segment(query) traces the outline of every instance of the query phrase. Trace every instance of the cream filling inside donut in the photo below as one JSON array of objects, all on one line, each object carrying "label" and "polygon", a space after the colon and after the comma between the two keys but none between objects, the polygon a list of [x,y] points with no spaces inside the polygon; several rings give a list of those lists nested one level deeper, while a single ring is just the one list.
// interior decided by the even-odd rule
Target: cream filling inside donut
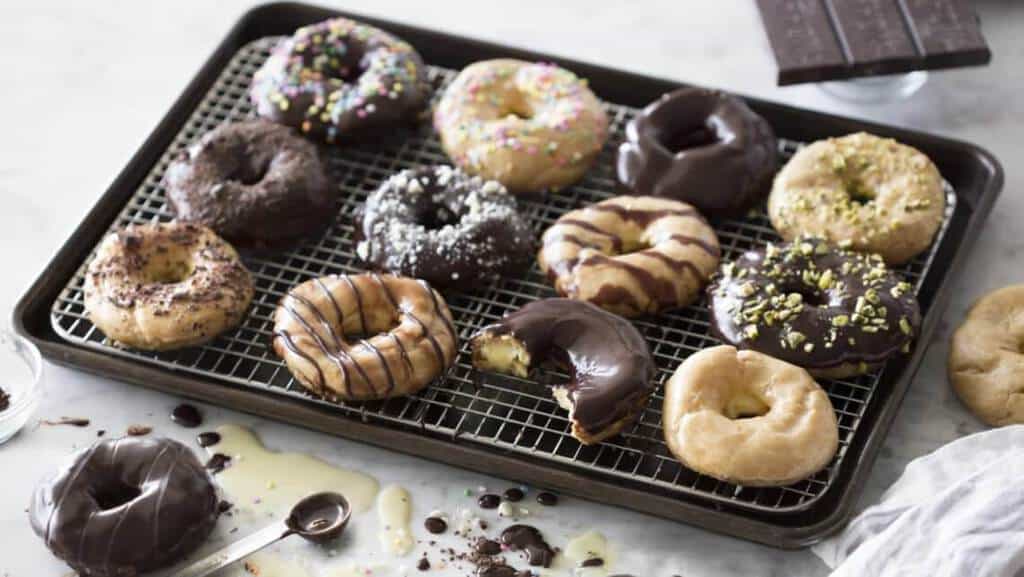
[{"label": "cream filling inside donut", "polygon": [[482,336],[474,348],[474,365],[481,370],[509,374],[522,378],[528,378],[530,363],[530,355],[523,343],[509,335],[501,335],[497,336]]}]

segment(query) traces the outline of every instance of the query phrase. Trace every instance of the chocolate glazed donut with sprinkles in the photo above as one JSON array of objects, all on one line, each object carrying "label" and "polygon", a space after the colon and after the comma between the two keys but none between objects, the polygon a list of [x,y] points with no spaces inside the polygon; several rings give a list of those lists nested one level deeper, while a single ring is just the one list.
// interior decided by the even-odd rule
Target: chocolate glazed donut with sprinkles
[{"label": "chocolate glazed donut with sprinkles", "polygon": [[345,18],[335,18],[298,29],[293,36],[281,42],[254,76],[250,95],[259,116],[299,129],[303,134],[332,143],[342,143],[350,137],[362,137],[384,132],[389,128],[414,121],[426,106],[430,91],[422,58],[409,44],[379,29]]},{"label": "chocolate glazed donut with sprinkles", "polygon": [[887,268],[879,255],[853,252],[832,247],[821,239],[801,237],[791,243],[769,244],[764,248],[746,252],[734,262],[724,265],[709,289],[713,333],[723,341],[739,348],[752,349],[807,369],[814,376],[840,379],[877,369],[886,359],[908,350],[921,321],[919,307],[911,285]]},{"label": "chocolate glazed donut with sprinkles", "polygon": [[540,267],[553,281],[558,292],[570,298],[586,301],[623,316],[633,317],[686,306],[695,301],[709,278],[719,265],[720,250],[716,233],[693,207],[685,203],[663,198],[621,196],[569,212],[557,220],[543,235],[543,244],[538,257]]},{"label": "chocolate glazed donut with sprinkles", "polygon": [[426,280],[435,286],[466,285],[504,274],[527,269],[535,244],[529,224],[517,213],[517,201],[497,181],[486,181],[445,165],[403,170],[382,183],[363,206],[357,255],[373,267]]},{"label": "chocolate glazed donut with sprinkles", "polygon": [[314,278],[292,288],[282,299],[274,314],[273,349],[285,362],[298,382],[315,394],[334,401],[381,399],[414,394],[451,367],[455,360],[458,348],[458,338],[449,309],[441,296],[422,280],[389,275],[361,274]]}]

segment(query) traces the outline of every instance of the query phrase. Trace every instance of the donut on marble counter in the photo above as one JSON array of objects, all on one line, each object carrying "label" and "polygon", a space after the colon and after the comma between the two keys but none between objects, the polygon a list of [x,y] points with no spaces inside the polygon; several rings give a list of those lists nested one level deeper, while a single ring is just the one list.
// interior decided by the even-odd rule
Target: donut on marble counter
[{"label": "donut on marble counter", "polygon": [[861,374],[877,368],[886,360],[902,352],[907,352],[919,328],[921,317],[913,287],[886,267],[880,256],[837,249],[820,239],[800,238],[791,243],[773,244],[746,252],[733,262],[723,265],[709,288],[712,333],[726,343],[744,349],[753,349],[807,369],[814,376],[840,378]]},{"label": "donut on marble counter", "polygon": [[468,286],[505,274],[527,270],[535,246],[532,229],[518,213],[516,199],[497,181],[485,181],[479,176],[471,176],[449,166],[440,165],[404,170],[387,179],[368,198],[361,212],[360,239],[356,249],[357,256],[374,268],[425,280],[435,286]]},{"label": "donut on marble counter", "polygon": [[620,182],[634,194],[665,197],[689,203],[710,218],[741,216],[748,210],[756,206],[767,194],[777,167],[777,142],[771,126],[739,98],[719,91],[695,88],[683,88],[664,95],[649,105],[626,125],[626,139],[618,148],[617,175]]},{"label": "donut on marble counter", "polygon": [[186,557],[205,541],[216,524],[219,513],[219,501],[213,479],[191,451],[179,442],[165,438],[126,437],[101,441],[72,455],[58,472],[35,489],[29,510],[31,526],[51,551],[84,577],[127,577],[168,566]]},{"label": "donut on marble counter", "polygon": [[204,135],[166,169],[164,182],[170,207],[178,220],[197,223],[207,226],[242,250],[260,251],[287,248],[301,240],[325,229],[334,220],[336,191],[330,184],[316,146],[284,126],[262,120],[253,120],[222,125]]},{"label": "donut on marble counter", "polygon": [[953,335],[948,358],[948,373],[951,384],[959,397],[971,411],[989,425],[998,426],[1024,423],[1024,397],[1021,393],[1024,382],[1024,295],[1024,285],[1012,285],[991,292],[980,299],[969,310],[963,323]]},{"label": "donut on marble counter", "polygon": [[817,141],[799,150],[776,176],[768,204],[768,213],[773,226],[785,240],[790,240],[802,235],[817,236],[846,249],[880,254],[890,266],[902,264],[928,249],[944,218],[945,200],[942,177],[934,164],[922,152],[893,140],[861,132],[841,137]]},{"label": "donut on marble counter", "polygon": [[254,295],[253,280],[232,247],[205,226],[178,222],[131,225],[109,235],[101,242],[87,268],[83,288],[85,309],[91,321],[109,338],[123,345],[146,350],[167,350],[202,344],[235,327],[240,323]]},{"label": "donut on marble counter", "polygon": [[636,328],[626,320],[586,302],[560,298],[550,298],[532,302],[494,324],[481,329],[471,340],[473,364],[475,368],[527,378],[531,368],[547,362],[565,365],[571,374],[570,382],[554,386],[553,393],[560,406],[569,411],[572,435],[586,445],[597,443],[618,433],[634,422],[654,390],[656,368],[646,343]]},{"label": "donut on marble counter", "polygon": [[720,250],[716,233],[692,206],[665,198],[620,196],[566,213],[544,233],[538,259],[541,270],[553,279],[557,291],[567,297],[589,302],[620,315],[631,317],[687,306],[699,298],[701,290],[719,265]]},{"label": "donut on marble counter", "polygon": [[458,337],[451,314],[443,298],[424,281],[391,275],[359,274],[314,278],[292,288],[282,299],[274,314],[273,349],[284,361],[297,381],[313,393],[334,401],[383,399],[414,394],[455,364],[458,347]]},{"label": "donut on marble counter", "polygon": [[608,119],[603,107],[585,83],[571,72],[551,64],[533,63],[510,59],[498,59],[474,63],[462,70],[446,89],[435,110],[434,123],[445,151],[455,164],[467,172],[500,182],[515,194],[564,188],[580,179],[598,155],[608,135]]},{"label": "donut on marble counter", "polygon": [[723,345],[702,350],[688,357],[679,367],[666,384],[662,414],[665,439],[670,451],[687,467],[720,480],[744,486],[770,486],[787,485],[811,476],[828,465],[838,449],[838,428],[835,413],[827,395],[804,369],[755,351],[737,351],[734,347]]},{"label": "donut on marble counter", "polygon": [[415,122],[426,107],[431,92],[422,58],[408,43],[388,33],[360,22],[338,17],[300,28],[291,37],[281,41],[254,76],[250,96],[260,116],[295,128],[311,138],[342,144],[367,136],[381,136],[394,127]]}]

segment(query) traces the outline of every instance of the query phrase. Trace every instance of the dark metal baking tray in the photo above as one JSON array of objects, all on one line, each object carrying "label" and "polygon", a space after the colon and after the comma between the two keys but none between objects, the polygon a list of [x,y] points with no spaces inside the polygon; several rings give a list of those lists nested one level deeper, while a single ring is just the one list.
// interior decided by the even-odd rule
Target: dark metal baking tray
[{"label": "dark metal baking tray", "polygon": [[[306,395],[269,348],[270,318],[278,298],[292,285],[316,275],[360,271],[351,240],[353,213],[369,191],[398,168],[446,161],[428,125],[397,143],[329,150],[327,164],[342,192],[336,224],[322,236],[285,255],[246,260],[257,281],[257,298],[243,326],[206,346],[170,353],[149,353],[114,347],[88,320],[82,307],[81,272],[96,244],[110,228],[169,218],[160,182],[167,160],[199,135],[222,122],[244,118],[250,113],[246,92],[249,79],[279,35],[341,12],[299,4],[270,4],[253,9],[239,20],[130,162],[15,307],[15,329],[36,343],[53,362],[452,464],[670,518],[779,547],[804,547],[845,523],[945,305],[952,279],[1002,186],[1002,169],[990,154],[972,144],[748,98],[748,102],[776,128],[784,157],[805,141],[862,130],[893,137],[923,150],[936,162],[947,182],[951,207],[933,248],[901,271],[915,284],[924,315],[921,338],[909,356],[889,362],[879,373],[854,379],[822,382],[836,408],[841,436],[840,452],[827,469],[812,478],[784,488],[747,488],[716,481],[683,468],[667,451],[661,437],[659,393],[630,432],[595,447],[580,446],[568,433],[568,422],[542,384],[560,376],[546,371],[532,381],[477,374],[469,367],[465,344],[458,364],[448,376],[416,396],[382,402],[336,405]],[[606,104],[613,122],[612,137],[594,168],[580,184],[538,200],[525,201],[522,208],[538,233],[565,211],[617,193],[611,162],[625,122],[643,105],[680,85],[667,81],[360,16],[348,15],[396,33],[415,45],[429,64],[432,82],[441,88],[456,70],[473,61],[497,57],[552,61],[583,75]],[[519,277],[502,279],[465,293],[445,292],[463,341],[478,328],[534,299],[555,295],[536,267]],[[716,342],[707,334],[707,311],[704,303],[636,323],[655,353],[662,382],[689,353]],[[762,213],[716,225],[726,259],[777,237]]]}]

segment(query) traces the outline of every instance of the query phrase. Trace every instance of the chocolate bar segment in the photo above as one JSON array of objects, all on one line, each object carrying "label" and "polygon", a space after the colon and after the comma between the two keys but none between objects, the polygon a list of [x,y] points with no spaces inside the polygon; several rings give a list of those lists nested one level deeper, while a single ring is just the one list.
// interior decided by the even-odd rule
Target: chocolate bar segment
[{"label": "chocolate bar segment", "polygon": [[982,35],[977,17],[966,0],[758,0],[758,5],[778,66],[778,84],[782,85],[902,72],[983,64],[989,62],[991,55]]}]

